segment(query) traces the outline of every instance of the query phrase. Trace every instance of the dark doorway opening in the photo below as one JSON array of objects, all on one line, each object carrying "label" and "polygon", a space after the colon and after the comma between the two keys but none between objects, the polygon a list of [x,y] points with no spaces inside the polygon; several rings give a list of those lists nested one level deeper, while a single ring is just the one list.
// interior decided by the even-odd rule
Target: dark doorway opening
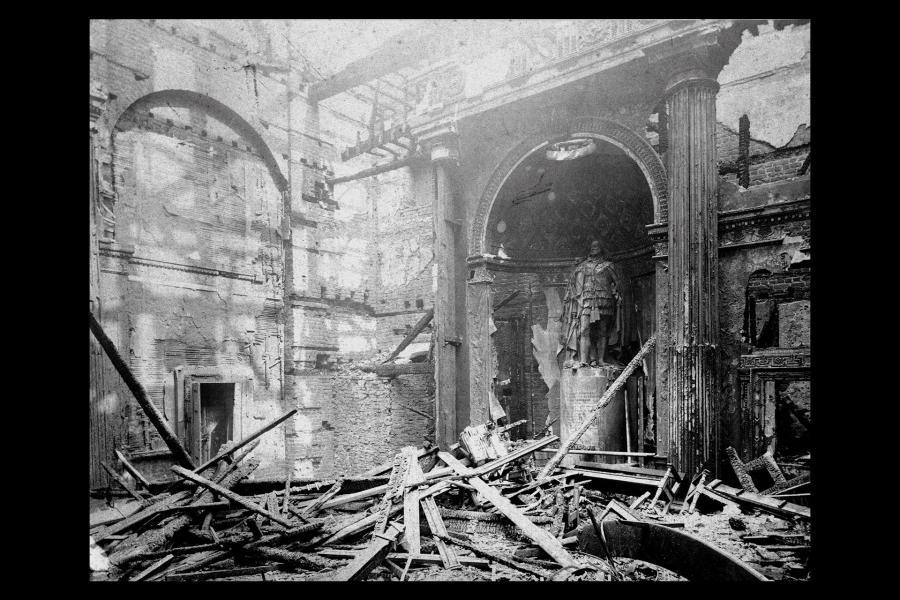
[{"label": "dark doorway opening", "polygon": [[202,383],[200,387],[201,425],[201,441],[200,445],[201,461],[205,461],[215,456],[224,443],[233,439],[233,415],[235,395],[235,383]]}]

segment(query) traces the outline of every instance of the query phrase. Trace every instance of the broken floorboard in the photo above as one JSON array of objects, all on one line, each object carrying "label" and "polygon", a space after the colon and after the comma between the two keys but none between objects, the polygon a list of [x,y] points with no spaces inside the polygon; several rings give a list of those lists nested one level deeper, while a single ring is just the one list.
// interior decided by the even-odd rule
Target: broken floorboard
[{"label": "broken floorboard", "polygon": [[470,469],[461,464],[458,460],[448,453],[440,452],[439,457],[459,474],[467,477],[467,481],[505,516],[513,522],[524,534],[538,545],[563,567],[581,568],[580,564],[564,549],[560,542],[547,531],[536,525],[495,488],[486,483]]},{"label": "broken floorboard", "polygon": [[[441,565],[443,560],[439,554],[413,554],[402,552],[392,552],[386,555],[385,560],[390,560],[404,565],[410,559],[413,564],[434,565]],[[323,548],[315,553],[319,555],[328,558],[342,559],[355,558],[359,553],[359,551]],[[457,558],[462,565],[483,568],[489,568],[491,560],[468,556],[461,556]]]},{"label": "broken floorboard", "polygon": [[745,502],[763,510],[775,514],[776,516],[789,517],[795,516],[807,519],[811,519],[811,509],[806,507],[773,497],[765,496],[722,484],[720,480],[714,480],[705,486],[706,490],[712,491],[738,503]]},{"label": "broken floorboard", "polygon": [[291,528],[292,524],[278,515],[276,515],[226,488],[212,482],[184,468],[174,465],[171,468],[176,474],[197,484],[216,494],[224,497],[286,528]]},{"label": "broken floorboard", "polygon": [[375,533],[369,546],[363,550],[348,564],[334,572],[328,574],[328,580],[333,581],[358,581],[362,579],[390,553],[404,529],[403,525],[392,522],[387,527],[384,534]]}]

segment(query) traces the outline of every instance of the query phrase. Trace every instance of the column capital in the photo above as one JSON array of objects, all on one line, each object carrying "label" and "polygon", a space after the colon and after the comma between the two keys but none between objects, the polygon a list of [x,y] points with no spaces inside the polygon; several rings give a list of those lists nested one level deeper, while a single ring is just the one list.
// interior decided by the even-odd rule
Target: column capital
[{"label": "column capital", "polygon": [[488,257],[484,255],[479,255],[475,256],[471,256],[467,258],[467,268],[470,272],[470,276],[466,282],[468,286],[483,284],[490,285],[494,280],[493,274],[488,267],[487,261]]},{"label": "column capital", "polygon": [[90,122],[91,130],[94,131],[96,121],[103,115],[109,95],[105,87],[101,84],[97,82],[91,82],[90,91]]},{"label": "column capital", "polygon": [[707,86],[718,92],[719,87],[716,78],[737,45],[732,34],[716,31],[694,34],[666,41],[643,50],[651,69],[665,85],[665,96],[669,96],[680,88],[696,86]]},{"label": "column capital", "polygon": [[429,156],[432,162],[436,162],[449,161],[455,163],[459,161],[459,146],[458,133],[452,122],[435,127],[418,135],[418,140],[426,151],[426,156]]}]

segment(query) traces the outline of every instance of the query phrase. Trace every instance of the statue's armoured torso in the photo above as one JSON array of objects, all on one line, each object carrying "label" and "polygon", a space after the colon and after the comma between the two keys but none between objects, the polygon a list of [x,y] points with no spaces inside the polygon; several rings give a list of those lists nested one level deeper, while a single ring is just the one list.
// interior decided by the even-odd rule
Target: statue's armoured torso
[{"label": "statue's armoured torso", "polygon": [[591,321],[599,320],[603,316],[613,316],[616,306],[616,281],[613,263],[592,257],[588,257],[576,266],[575,273],[573,295],[580,300],[580,307],[579,316],[587,312],[591,314]]}]

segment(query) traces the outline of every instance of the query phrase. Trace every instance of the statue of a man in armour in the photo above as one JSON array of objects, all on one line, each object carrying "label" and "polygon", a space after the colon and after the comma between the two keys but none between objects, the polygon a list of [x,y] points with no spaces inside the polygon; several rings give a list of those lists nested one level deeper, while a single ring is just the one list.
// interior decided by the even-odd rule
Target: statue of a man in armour
[{"label": "statue of a man in armour", "polygon": [[587,365],[604,365],[607,347],[618,344],[621,330],[621,315],[619,308],[621,301],[619,275],[614,264],[604,258],[600,242],[595,239],[591,244],[589,256],[576,265],[568,283],[564,300],[565,338],[566,361],[564,366]]}]

